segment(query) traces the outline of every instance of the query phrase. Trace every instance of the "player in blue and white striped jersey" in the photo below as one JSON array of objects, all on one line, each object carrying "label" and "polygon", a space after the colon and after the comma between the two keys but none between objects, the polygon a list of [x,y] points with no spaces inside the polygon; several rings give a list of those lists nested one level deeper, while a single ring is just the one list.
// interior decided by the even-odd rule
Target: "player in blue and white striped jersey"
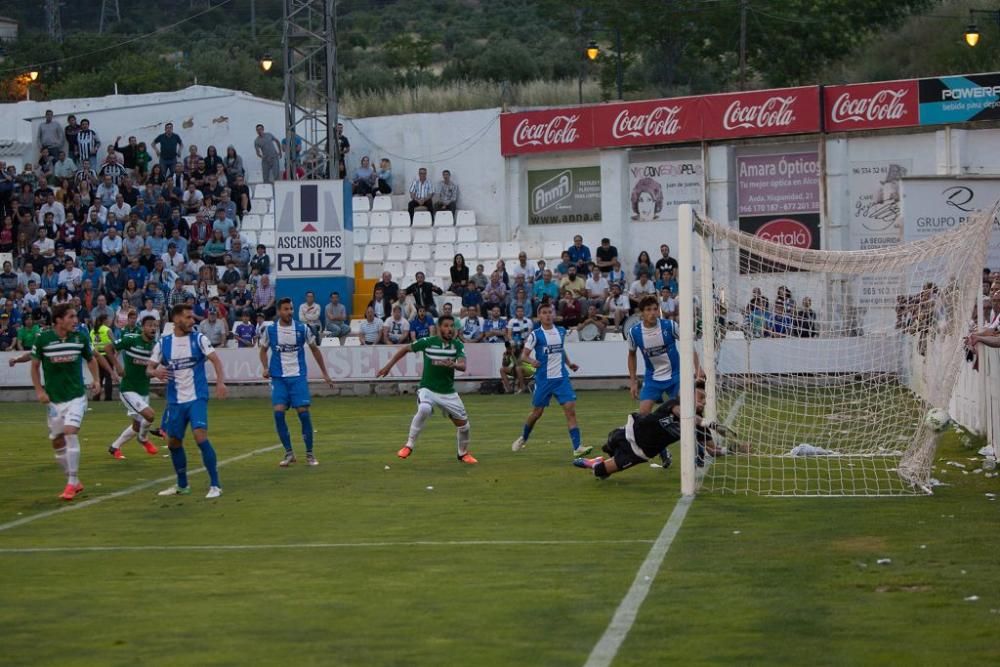
[{"label": "player in blue and white striped jersey", "polygon": [[165,417],[168,445],[173,465],[177,474],[177,485],[158,493],[164,495],[189,495],[186,464],[186,454],[183,447],[184,435],[189,425],[201,452],[203,462],[210,478],[210,487],[206,498],[218,498],[222,493],[217,470],[216,453],[208,438],[207,407],[209,392],[205,361],[211,362],[216,372],[216,397],[223,400],[227,394],[222,363],[208,339],[194,329],[193,307],[188,304],[177,304],[171,311],[173,332],[160,338],[150,355],[147,375],[167,381],[167,406]]},{"label": "player in blue and white striped jersey", "polygon": [[535,376],[535,389],[532,403],[533,409],[526,419],[521,436],[511,445],[514,452],[523,449],[535,424],[541,417],[553,396],[563,408],[575,457],[586,456],[593,448],[589,446],[582,446],[575,410],[576,395],[570,382],[568,369],[576,372],[579,367],[570,361],[565,350],[566,329],[553,325],[554,314],[552,305],[546,302],[539,306],[538,314],[541,325],[529,333],[524,342],[521,359],[530,363],[537,369]]},{"label": "player in blue and white striped jersey", "polygon": [[333,388],[334,384],[328,374],[324,359],[311,330],[304,323],[293,320],[293,305],[291,299],[283,298],[278,301],[278,319],[274,322],[269,322],[262,327],[259,343],[261,364],[264,369],[263,377],[271,381],[271,395],[276,429],[285,451],[284,457],[278,466],[287,467],[296,462],[286,419],[286,412],[289,407],[296,409],[300,421],[308,465],[319,465],[313,453],[313,427],[309,410],[311,398],[308,386],[308,371],[305,355],[306,346],[310,349],[327,384]]},{"label": "player in blue and white striped jersey", "polygon": [[[647,295],[639,301],[641,321],[633,326],[628,333],[628,368],[632,398],[640,400],[639,415],[651,414],[654,404],[662,402],[665,394],[668,400],[678,398],[680,386],[680,361],[676,342],[679,337],[679,331],[674,321],[661,318],[659,301],[655,295]],[[641,392],[637,380],[637,352],[642,352],[645,368]],[[699,375],[697,355],[695,353],[695,368]]]}]

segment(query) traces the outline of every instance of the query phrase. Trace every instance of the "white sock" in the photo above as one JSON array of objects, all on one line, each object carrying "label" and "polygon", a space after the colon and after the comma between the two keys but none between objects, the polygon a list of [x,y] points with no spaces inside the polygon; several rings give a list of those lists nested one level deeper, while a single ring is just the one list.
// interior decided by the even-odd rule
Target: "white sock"
[{"label": "white sock", "polygon": [[78,473],[78,469],[80,458],[80,446],[77,434],[64,435],[66,444],[65,448],[66,452],[67,471],[67,480],[69,484],[79,484]]},{"label": "white sock", "polygon": [[433,409],[431,405],[426,403],[419,403],[417,411],[412,419],[408,439],[406,445],[412,449],[427,420],[433,414]]},{"label": "white sock", "polygon": [[115,449],[120,449],[123,445],[131,440],[135,436],[135,432],[130,424],[111,445]]},{"label": "white sock", "polygon": [[61,448],[54,450],[54,455],[57,463],[65,474],[67,473],[67,464],[66,449],[65,445]]},{"label": "white sock", "polygon": [[148,436],[151,424],[142,417],[139,418],[140,427],[138,433],[138,440],[141,442],[148,442]]},{"label": "white sock", "polygon": [[467,422],[466,424],[457,428],[457,452],[459,456],[465,456],[468,452],[468,447],[470,440],[470,426]]}]

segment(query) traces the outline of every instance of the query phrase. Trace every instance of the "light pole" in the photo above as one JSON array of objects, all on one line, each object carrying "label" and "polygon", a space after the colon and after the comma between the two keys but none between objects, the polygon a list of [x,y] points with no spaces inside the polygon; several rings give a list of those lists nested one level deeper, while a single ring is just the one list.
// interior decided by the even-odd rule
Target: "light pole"
[{"label": "light pole", "polygon": [[26,77],[26,100],[30,102],[30,88],[31,84],[38,80],[39,74],[38,70],[32,70],[25,75]]},{"label": "light pole", "polygon": [[[615,40],[616,58],[616,77],[617,99],[623,101],[623,75],[622,52],[621,34],[620,29],[616,27],[613,30]],[[594,62],[600,55],[600,49],[598,44],[595,40],[591,40],[585,52],[587,59]]]},{"label": "light pole", "polygon": [[970,19],[970,23],[964,34],[965,41],[969,47],[976,47],[980,40],[981,34],[979,31],[974,19],[977,14],[986,17],[989,22],[995,23],[1000,27],[1000,10],[987,10],[969,9]]}]

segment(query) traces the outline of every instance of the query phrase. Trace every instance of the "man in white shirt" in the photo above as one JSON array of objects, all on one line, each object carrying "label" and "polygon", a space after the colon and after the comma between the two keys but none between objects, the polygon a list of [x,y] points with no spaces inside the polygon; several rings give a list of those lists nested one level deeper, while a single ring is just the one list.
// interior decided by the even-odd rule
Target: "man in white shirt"
[{"label": "man in white shirt", "polygon": [[60,286],[65,286],[69,292],[76,292],[79,288],[82,282],[82,270],[76,267],[72,258],[67,258],[64,263],[64,268],[58,273],[58,281]]},{"label": "man in white shirt", "polygon": [[39,209],[37,216],[38,223],[42,224],[47,213],[53,213],[53,222],[57,227],[61,227],[65,222],[66,216],[64,207],[61,202],[56,201],[54,193],[50,192],[47,196],[46,201]]},{"label": "man in white shirt", "polygon": [[660,297],[660,308],[662,317],[668,319],[674,319],[677,313],[677,301],[668,287],[661,288]]},{"label": "man in white shirt", "polygon": [[165,267],[179,272],[184,267],[184,258],[177,250],[177,245],[173,242],[169,242],[167,248],[167,252],[162,254],[160,258],[163,260]]},{"label": "man in white shirt", "polygon": [[483,335],[483,320],[479,315],[478,307],[462,308],[462,313],[461,328],[459,332],[459,336],[463,343],[477,343],[482,341]]},{"label": "man in white shirt", "polygon": [[122,238],[118,235],[117,228],[111,226],[101,242],[102,254],[109,259],[120,256],[123,246]]},{"label": "man in white shirt", "polygon": [[392,307],[392,316],[383,322],[383,333],[384,339],[387,344],[400,344],[408,342],[410,337],[409,334],[410,326],[409,321],[402,316],[402,308],[397,304]]},{"label": "man in white shirt", "polygon": [[527,286],[526,290],[530,296],[531,290],[531,284],[534,280],[535,270],[527,264],[527,256],[525,252],[520,252],[518,256],[518,262],[508,272],[509,276],[515,279],[519,276],[523,276],[525,282]]},{"label": "man in white shirt", "polygon": [[298,314],[298,319],[309,328],[313,335],[317,339],[321,337],[321,316],[322,312],[320,306],[315,300],[315,296],[313,291],[307,291],[305,295],[305,302],[299,305]]},{"label": "man in white shirt", "polygon": [[93,215],[96,213],[96,220],[103,226],[107,220],[108,209],[102,205],[99,200],[95,200],[87,212],[87,220],[93,223],[94,219]]},{"label": "man in white shirt", "polygon": [[611,294],[606,301],[605,312],[612,320],[615,327],[620,327],[623,321],[628,318],[630,310],[630,301],[628,296],[623,294],[619,285],[616,283],[610,287]]},{"label": "man in white shirt", "polygon": [[591,274],[586,281],[586,289],[588,302],[600,311],[603,307],[607,299],[610,289],[609,282],[604,276],[600,268],[595,265]]},{"label": "man in white shirt", "polygon": [[650,280],[647,272],[643,271],[639,273],[639,279],[632,283],[629,290],[629,298],[635,308],[637,308],[639,302],[643,296],[656,294],[656,289],[654,283]]},{"label": "man in white shirt", "polygon": [[96,192],[96,196],[101,205],[109,209],[114,203],[119,192],[118,186],[114,184],[110,175],[105,175],[102,181],[98,186]]},{"label": "man in white shirt", "polygon": [[47,237],[45,228],[39,228],[36,240],[32,243],[32,247],[38,250],[38,253],[44,257],[52,257],[55,253],[55,245],[53,239]]},{"label": "man in white shirt", "polygon": [[184,208],[188,214],[196,214],[199,210],[204,199],[203,195],[197,188],[193,181],[189,183],[188,188],[184,193],[182,197],[182,201]]},{"label": "man in white shirt", "polygon": [[25,306],[31,307],[33,309],[38,308],[42,299],[46,296],[45,291],[38,287],[38,284],[33,280],[28,283],[28,289],[23,298]]},{"label": "man in white shirt", "polygon": [[123,195],[120,192],[116,195],[114,204],[107,210],[114,215],[117,220],[127,220],[131,211],[131,207],[124,199]]},{"label": "man in white shirt", "polygon": [[39,274],[33,270],[33,266],[30,262],[26,262],[23,267],[22,271],[18,273],[17,284],[19,289],[27,290],[30,282],[34,282],[36,285],[40,284],[41,278]]}]

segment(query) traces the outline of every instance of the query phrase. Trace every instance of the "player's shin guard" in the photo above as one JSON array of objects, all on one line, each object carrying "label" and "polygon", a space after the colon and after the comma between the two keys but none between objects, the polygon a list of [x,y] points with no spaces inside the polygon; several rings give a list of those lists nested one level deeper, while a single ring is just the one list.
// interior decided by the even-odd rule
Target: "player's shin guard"
[{"label": "player's shin guard", "polygon": [[170,448],[169,450],[173,467],[177,476],[177,484],[178,488],[186,488],[188,484],[186,467],[187,463],[186,453],[183,446],[175,448]]},{"label": "player's shin guard", "polygon": [[210,485],[216,487],[220,487],[219,479],[217,469],[217,459],[215,450],[209,441],[205,440],[206,441],[198,443],[202,458],[203,464],[209,474],[210,480]]},{"label": "player's shin guard", "polygon": [[415,444],[427,420],[433,414],[433,409],[431,405],[427,403],[419,403],[417,411],[412,419],[407,442],[407,446],[412,448]]},{"label": "player's shin guard", "polygon": [[78,470],[80,458],[80,448],[79,439],[77,434],[65,434],[66,464],[67,481],[71,484],[79,484],[78,474]]},{"label": "player's shin guard", "polygon": [[144,418],[140,416],[139,419],[139,423],[140,425],[138,433],[138,440],[141,442],[148,442],[149,438],[149,431],[152,424]]},{"label": "player's shin guard", "polygon": [[581,444],[581,437],[580,430],[577,426],[569,429],[569,434],[573,450],[577,450]]},{"label": "player's shin guard", "polygon": [[126,443],[132,439],[136,434],[131,425],[129,425],[111,445],[115,449],[119,449]]},{"label": "player's shin guard", "polygon": [[274,420],[277,433],[280,441],[286,452],[292,452],[292,447],[289,430],[287,424],[285,411],[274,411]]},{"label": "player's shin guard", "polygon": [[468,448],[470,440],[470,426],[467,422],[465,425],[457,427],[457,452],[459,457],[463,456],[468,453]]},{"label": "player's shin guard", "polygon": [[529,438],[533,428],[534,427],[526,423],[524,423],[522,431],[522,438],[526,443]]},{"label": "player's shin guard", "polygon": [[310,412],[308,411],[299,412],[298,416],[301,423],[302,435],[305,446],[306,452],[309,453],[313,451],[313,427]]},{"label": "player's shin guard", "polygon": [[54,450],[54,456],[57,463],[64,474],[68,474],[67,463],[67,451],[65,445],[61,448]]}]

